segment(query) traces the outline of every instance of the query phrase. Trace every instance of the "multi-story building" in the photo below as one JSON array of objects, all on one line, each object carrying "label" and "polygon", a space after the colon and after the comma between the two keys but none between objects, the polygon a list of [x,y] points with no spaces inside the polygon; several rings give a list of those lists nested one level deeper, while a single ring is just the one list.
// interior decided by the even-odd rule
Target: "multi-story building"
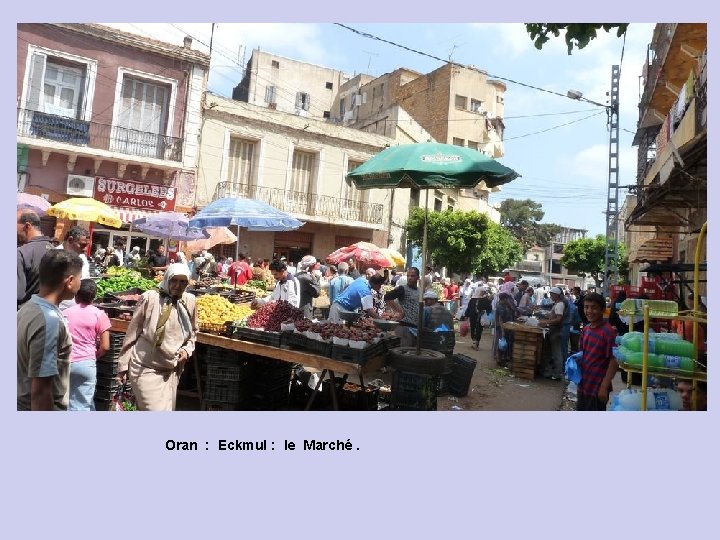
[{"label": "multi-story building", "polygon": [[207,93],[205,101],[198,183],[198,206],[204,206],[214,199],[227,196],[241,196],[262,200],[306,223],[297,231],[268,233],[240,231],[240,249],[256,257],[286,256],[295,262],[309,252],[322,259],[336,249],[361,240],[370,241],[382,246],[401,248],[402,228],[397,225],[407,218],[409,205],[408,190],[357,190],[343,179],[347,173],[394,142],[390,138],[328,123],[323,120],[270,109]]},{"label": "multi-story building", "polygon": [[577,286],[584,287],[588,284],[588,279],[569,273],[567,269],[562,263],[565,245],[569,242],[585,238],[588,230],[565,227],[554,237],[552,242],[545,248],[545,266],[544,270],[548,282],[553,285],[565,285],[569,287]]},{"label": "multi-story building", "polygon": [[[425,75],[403,67],[374,79],[361,74],[342,86],[330,116],[348,125],[362,130],[385,135],[402,142],[423,142],[429,140],[473,148],[495,158],[504,156],[503,138],[504,96],[506,85],[500,81],[489,79],[486,72],[470,67],[448,64]],[[452,206],[464,210],[475,210],[487,213],[494,221],[499,222],[499,212],[487,202],[490,191],[481,184],[472,190],[442,190],[445,207]]]},{"label": "multi-story building", "polygon": [[[43,195],[53,203],[72,197],[93,197],[119,209],[125,224],[121,230],[94,226],[93,243],[105,245],[121,237],[127,248],[137,245],[144,249],[151,247],[151,238],[129,230],[128,223],[145,212],[189,209],[194,203],[202,95],[206,87],[210,60],[208,56],[192,49],[192,40],[188,38],[179,46],[142,37],[97,24],[17,24],[17,112],[18,190]],[[50,218],[45,224],[45,232],[60,239],[69,222]]]},{"label": "multi-story building", "polygon": [[255,105],[310,118],[323,119],[331,119],[331,111],[340,87],[349,80],[350,76],[340,71],[295,60],[255,49],[247,64],[244,77],[233,93],[233,98]]},{"label": "multi-story building", "polygon": [[[698,233],[707,218],[707,25],[703,23],[657,24],[648,50],[643,76],[637,129],[633,143],[638,146],[637,185],[635,189],[637,196],[636,206],[627,219],[625,225],[629,235],[637,234],[640,227],[654,229],[654,235],[643,243],[636,242],[638,249],[646,251],[644,260],[686,264],[693,263]],[[638,276],[642,261],[634,255],[634,275]],[[652,242],[657,245],[657,256],[654,260]],[[667,248],[667,238],[672,238],[671,249]]]}]

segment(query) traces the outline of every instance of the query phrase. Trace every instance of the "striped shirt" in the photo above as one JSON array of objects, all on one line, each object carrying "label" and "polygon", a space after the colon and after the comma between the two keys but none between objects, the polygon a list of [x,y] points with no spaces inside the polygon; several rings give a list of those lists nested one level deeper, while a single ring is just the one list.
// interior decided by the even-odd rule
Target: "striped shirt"
[{"label": "striped shirt", "polygon": [[72,347],[71,337],[66,322],[58,307],[37,295],[33,295],[17,312],[17,410],[31,410],[31,387],[32,379],[49,377],[53,379],[54,410],[67,410],[69,378],[69,359]]},{"label": "striped shirt", "polygon": [[583,353],[581,368],[582,379],[578,387],[578,392],[588,396],[597,396],[601,384],[607,371],[610,361],[613,356],[612,350],[617,332],[606,320],[598,328],[594,328],[590,325],[586,325],[583,329],[579,344],[579,348]]}]

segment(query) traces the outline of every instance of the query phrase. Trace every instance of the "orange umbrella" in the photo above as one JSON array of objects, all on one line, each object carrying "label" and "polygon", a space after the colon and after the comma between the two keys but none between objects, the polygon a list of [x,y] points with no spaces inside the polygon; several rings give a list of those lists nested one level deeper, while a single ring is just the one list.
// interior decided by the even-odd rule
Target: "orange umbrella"
[{"label": "orange umbrella", "polygon": [[211,248],[219,244],[232,244],[237,242],[237,236],[226,227],[208,227],[205,231],[209,234],[209,238],[194,240],[186,242],[186,247],[185,251],[192,253],[197,253]]}]

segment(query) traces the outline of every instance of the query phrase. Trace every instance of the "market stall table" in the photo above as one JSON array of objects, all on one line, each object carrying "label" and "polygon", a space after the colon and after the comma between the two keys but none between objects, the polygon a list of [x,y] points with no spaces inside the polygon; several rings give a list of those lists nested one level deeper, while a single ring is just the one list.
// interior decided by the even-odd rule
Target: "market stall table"
[{"label": "market stall table", "polygon": [[[300,364],[304,366],[323,370],[319,379],[323,380],[327,374],[330,381],[334,381],[336,372],[343,375],[354,375],[359,378],[361,387],[365,388],[363,375],[379,370],[384,364],[385,355],[376,355],[363,364],[345,362],[313,354],[230,338],[198,331],[196,342],[229,350],[260,356],[293,364]],[[111,319],[111,331],[126,333],[129,321]],[[198,394],[202,397],[197,357],[193,355],[197,375]],[[334,384],[330,384],[330,389],[333,400],[334,409],[337,410],[337,401]],[[307,405],[306,410],[311,406],[319,386],[318,384]]]},{"label": "market stall table", "polygon": [[515,376],[528,379],[534,379],[536,374],[536,369],[540,364],[542,356],[543,344],[543,330],[537,326],[533,326],[516,322],[507,322],[502,325],[503,329],[514,332],[514,339],[512,347],[512,372]]}]

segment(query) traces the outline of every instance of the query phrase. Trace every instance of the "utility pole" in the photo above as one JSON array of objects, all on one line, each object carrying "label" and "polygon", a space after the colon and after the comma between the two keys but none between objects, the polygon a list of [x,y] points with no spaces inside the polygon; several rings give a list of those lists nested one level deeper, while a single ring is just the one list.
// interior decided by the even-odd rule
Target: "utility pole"
[{"label": "utility pole", "polygon": [[619,65],[612,65],[610,104],[608,109],[609,139],[608,195],[606,213],[606,248],[604,261],[606,275],[603,281],[603,296],[609,296],[611,285],[619,283],[619,249],[618,244],[619,210],[618,206],[619,198],[619,92],[620,70]]}]

